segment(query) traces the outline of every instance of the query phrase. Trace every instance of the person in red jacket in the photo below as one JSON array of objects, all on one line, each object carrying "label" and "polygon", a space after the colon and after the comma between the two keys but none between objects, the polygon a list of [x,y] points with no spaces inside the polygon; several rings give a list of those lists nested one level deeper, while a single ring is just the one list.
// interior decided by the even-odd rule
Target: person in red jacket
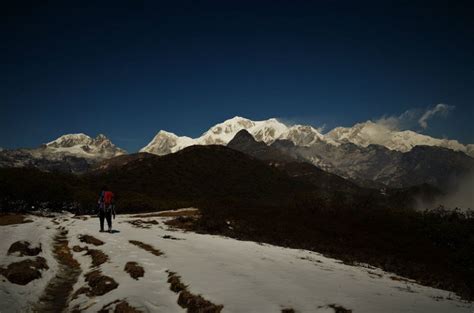
[{"label": "person in red jacket", "polygon": [[99,211],[100,227],[100,232],[104,232],[104,218],[107,222],[108,226],[108,232],[112,233],[112,215],[115,220],[115,197],[114,193],[104,186],[100,194],[98,202]]}]

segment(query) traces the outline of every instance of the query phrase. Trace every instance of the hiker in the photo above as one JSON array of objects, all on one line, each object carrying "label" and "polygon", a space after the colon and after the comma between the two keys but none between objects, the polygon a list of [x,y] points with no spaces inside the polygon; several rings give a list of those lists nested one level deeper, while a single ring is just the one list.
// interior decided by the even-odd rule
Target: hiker
[{"label": "hiker", "polygon": [[108,220],[107,221],[108,227],[108,232],[112,233],[112,214],[115,220],[115,209],[114,196],[113,192],[108,189],[105,185],[102,189],[98,202],[98,207],[100,223],[100,232],[104,232],[104,219]]}]

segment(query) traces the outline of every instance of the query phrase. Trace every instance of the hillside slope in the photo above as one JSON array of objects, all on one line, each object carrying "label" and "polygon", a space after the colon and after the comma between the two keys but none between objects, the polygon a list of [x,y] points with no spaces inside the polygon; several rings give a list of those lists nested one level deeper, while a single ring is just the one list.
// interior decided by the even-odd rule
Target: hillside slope
[{"label": "hillside slope", "polygon": [[[71,294],[78,293],[67,305],[68,310],[77,309],[83,312],[97,312],[105,307],[112,309],[125,301],[128,306],[144,312],[186,312],[177,303],[181,297],[170,289],[169,272],[175,273],[191,294],[199,294],[205,299],[217,305],[223,305],[222,312],[248,312],[263,313],[280,312],[284,309],[293,309],[297,312],[335,313],[344,308],[353,312],[420,313],[428,312],[439,313],[469,313],[473,308],[473,304],[464,302],[449,292],[422,286],[412,281],[374,267],[345,265],[339,261],[307,250],[291,249],[222,237],[170,229],[163,223],[170,218],[152,216],[136,217],[128,215],[119,215],[115,221],[116,234],[97,233],[98,221],[94,218],[73,219],[71,215],[63,215],[55,218],[31,217],[33,223],[0,227],[0,234],[3,239],[0,245],[0,267],[16,261],[18,257],[6,255],[10,245],[18,240],[28,240],[34,247],[42,243],[41,255],[45,255],[50,268],[42,271],[42,277],[24,286],[17,285],[4,279],[0,281],[0,304],[3,312],[24,312],[39,305],[48,305],[48,301],[44,296],[42,304],[38,300],[44,293],[49,278],[55,276],[59,269],[52,255],[53,248],[52,243],[58,226],[68,229],[69,250],[75,246],[102,252],[108,258],[103,264],[94,264],[88,251],[71,251],[72,258],[78,261],[81,273],[77,282],[73,286]],[[100,270],[102,274],[112,279],[117,286],[106,289],[94,296],[81,293],[81,288],[90,288],[85,278],[95,270]],[[143,268],[143,276],[133,279],[124,269],[126,262],[134,262]],[[155,255],[131,243],[135,240],[151,246],[161,254]],[[104,243],[97,246],[79,239],[83,235],[90,235]],[[155,222],[146,227],[138,227],[129,223],[138,221]],[[29,236],[29,229],[34,229],[39,236]]]}]

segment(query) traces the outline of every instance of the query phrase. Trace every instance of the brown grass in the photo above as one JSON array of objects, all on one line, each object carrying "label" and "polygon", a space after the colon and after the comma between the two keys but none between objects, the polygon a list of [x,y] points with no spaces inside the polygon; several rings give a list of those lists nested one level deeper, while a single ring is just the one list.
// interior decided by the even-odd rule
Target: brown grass
[{"label": "brown grass", "polygon": [[9,264],[6,269],[0,267],[0,274],[4,276],[12,283],[20,285],[25,285],[32,281],[41,277],[42,275],[40,270],[45,270],[49,269],[49,268],[45,259],[41,257],[37,257],[34,259],[29,259]]},{"label": "brown grass", "polygon": [[335,313],[352,313],[352,310],[348,309],[345,308],[339,305],[335,304],[331,304],[327,306],[333,309],[334,309]]},{"label": "brown grass", "polygon": [[0,226],[12,225],[17,224],[28,223],[33,222],[32,220],[28,220],[25,215],[21,214],[7,213],[1,213],[0,216]]},{"label": "brown grass", "polygon": [[112,306],[116,303],[115,308],[113,311],[115,313],[139,313],[143,312],[131,306],[124,300],[116,300],[104,306],[98,313],[108,313],[112,312]]},{"label": "brown grass", "polygon": [[187,286],[182,283],[180,279],[182,278],[179,276],[174,272],[168,272],[168,281],[167,281],[170,285],[170,290],[171,290],[176,293],[178,293],[184,290],[186,290]]},{"label": "brown grass", "polygon": [[83,275],[85,276],[85,280],[88,284],[88,286],[81,287],[73,294],[73,299],[77,298],[81,294],[85,294],[89,297],[101,296],[117,288],[118,284],[114,279],[108,276],[102,275],[101,270],[95,270]]},{"label": "brown grass", "polygon": [[193,294],[187,290],[187,286],[181,282],[181,277],[174,272],[168,272],[168,283],[170,283],[170,290],[174,291],[175,293],[179,293],[178,299],[177,303],[182,307],[186,309],[188,313],[219,313],[223,309],[223,305],[216,305],[209,301],[203,298],[202,296]]},{"label": "brown grass", "polygon": [[163,252],[159,251],[161,250],[156,249],[150,245],[144,243],[140,241],[132,240],[128,241],[132,244],[137,246],[155,255],[155,256],[159,256],[163,255]]},{"label": "brown grass", "polygon": [[86,246],[82,247],[78,245],[76,245],[72,247],[72,250],[75,252],[80,252],[88,250],[88,247]]},{"label": "brown grass", "polygon": [[390,279],[395,281],[408,282],[413,282],[408,279],[402,277],[394,276],[390,276]]},{"label": "brown grass", "polygon": [[92,267],[97,267],[108,261],[109,258],[108,257],[105,253],[99,250],[95,249],[88,249],[86,253],[86,255],[87,255],[91,256],[92,260],[91,268]]},{"label": "brown grass", "polygon": [[8,251],[8,254],[13,254],[18,252],[19,257],[20,256],[35,256],[39,254],[42,251],[41,246],[35,248],[31,248],[30,246],[30,242],[24,241],[18,241],[13,243],[10,247]]},{"label": "brown grass", "polygon": [[144,220],[139,219],[135,220],[132,220],[126,221],[135,227],[139,228],[143,228],[147,229],[151,228],[152,225],[157,225],[159,224],[158,221],[154,220]]},{"label": "brown grass", "polygon": [[104,242],[90,235],[80,235],[79,238],[80,241],[85,243],[90,244],[97,246],[103,245],[104,243]]},{"label": "brown grass", "polygon": [[67,308],[69,297],[78,278],[81,272],[79,264],[72,256],[72,254],[68,246],[67,234],[67,230],[60,230],[54,239],[54,244],[53,248],[54,256],[58,263],[59,267],[55,275],[48,283],[44,289],[43,293],[38,302],[34,304],[33,312],[63,312]]},{"label": "brown grass", "polygon": [[[74,259],[70,249],[69,250],[68,244],[68,240],[64,239],[57,239],[53,249],[53,251],[56,256],[60,261],[61,262],[66,265],[73,268],[79,269],[80,267],[79,263]],[[64,236],[64,231],[63,234]]]},{"label": "brown grass", "polygon": [[198,209],[185,209],[187,210],[173,211],[165,211],[156,213],[148,214],[142,214],[133,216],[131,217],[138,218],[159,217],[168,217],[189,216],[196,216],[200,215],[200,213]]},{"label": "brown grass", "polygon": [[195,295],[186,290],[179,293],[178,299],[178,303],[181,307],[186,308],[188,313],[200,313],[204,312],[209,313],[219,313],[223,309],[223,305],[216,305],[205,299],[199,295]]},{"label": "brown grass", "polygon": [[75,216],[71,218],[76,219],[84,221],[88,220],[88,217],[84,216]]},{"label": "brown grass", "polygon": [[131,277],[137,280],[138,280],[139,277],[143,277],[145,272],[143,267],[139,265],[135,262],[127,262],[124,268],[124,271],[128,273]]},{"label": "brown grass", "polygon": [[187,231],[193,230],[198,217],[194,216],[179,216],[176,218],[172,219],[165,222],[165,224],[174,228],[178,228]]}]

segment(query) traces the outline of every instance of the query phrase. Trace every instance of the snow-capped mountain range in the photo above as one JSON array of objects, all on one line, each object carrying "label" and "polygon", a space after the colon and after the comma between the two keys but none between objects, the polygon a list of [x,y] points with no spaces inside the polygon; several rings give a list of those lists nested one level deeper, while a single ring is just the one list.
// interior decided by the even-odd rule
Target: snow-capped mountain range
[{"label": "snow-capped mountain range", "polygon": [[[287,125],[275,118],[259,121],[254,121],[241,117],[234,117],[212,127],[197,138],[181,136],[162,130],[144,147],[139,151],[159,155],[163,155],[176,152],[186,147],[194,145],[227,145],[239,131],[245,130],[257,140],[268,145],[285,142],[290,142],[297,147],[308,148],[305,154],[305,159],[322,168],[328,170],[327,162],[323,162],[322,151],[331,151],[336,154],[338,150],[351,151],[345,147],[348,142],[362,149],[368,149],[373,145],[386,148],[390,151],[408,152],[417,146],[430,146],[441,147],[463,152],[474,158],[474,144],[464,145],[455,140],[439,139],[407,130],[403,131],[392,130],[380,124],[369,121],[357,124],[352,127],[338,127],[323,135],[318,129],[307,125]],[[57,170],[73,172],[82,172],[87,170],[91,164],[127,153],[126,151],[116,146],[105,136],[101,134],[93,138],[84,133],[64,135],[37,148],[30,149],[0,150],[0,167],[36,167],[46,170]],[[312,151],[309,156],[307,151]]]},{"label": "snow-capped mountain range", "polygon": [[195,145],[209,145],[213,144],[224,145],[231,141],[240,130],[245,129],[257,140],[270,144],[276,140],[283,139],[290,140],[297,145],[310,145],[321,140],[333,142],[331,138],[326,138],[317,130],[311,126],[299,125],[288,126],[273,118],[261,121],[254,121],[240,117],[236,117],[227,120],[212,127],[201,136],[197,138],[192,138],[183,136],[181,137],[169,132],[161,131],[157,134],[149,144],[140,150],[140,152],[146,152],[161,155],[178,151],[188,146]]},{"label": "snow-capped mountain range", "polygon": [[27,149],[4,150],[0,151],[0,167],[36,167],[45,170],[56,170],[68,172],[82,172],[88,169],[90,165],[99,161],[121,155],[126,153],[126,151],[117,147],[105,136],[101,134],[94,138],[81,133],[79,134],[70,134],[62,136],[37,148]]},{"label": "snow-capped mountain range", "polygon": [[380,145],[392,150],[403,152],[409,152],[413,147],[422,145],[443,147],[456,151],[461,151],[474,158],[474,144],[463,145],[456,140],[440,139],[435,138],[408,130],[402,131],[392,130],[385,126],[371,121],[356,124],[352,127],[337,127],[326,134],[322,134],[312,126],[302,125],[296,125],[288,126],[274,118],[261,121],[254,121],[241,117],[235,117],[212,127],[201,136],[197,138],[176,135],[162,130],[153,139],[149,144],[139,151],[162,155],[175,152],[192,145],[204,145],[215,144],[226,145],[240,130],[245,129],[257,140],[270,144],[278,140],[289,140],[297,146],[309,146],[322,142],[336,146],[346,143],[352,143],[358,146],[366,147],[372,144]]},{"label": "snow-capped mountain range", "polygon": [[101,134],[94,138],[91,137],[82,133],[77,134],[72,134],[64,135],[44,145],[44,151],[51,155],[64,154],[93,159],[105,159],[128,153],[126,151],[114,145],[105,135]]}]

